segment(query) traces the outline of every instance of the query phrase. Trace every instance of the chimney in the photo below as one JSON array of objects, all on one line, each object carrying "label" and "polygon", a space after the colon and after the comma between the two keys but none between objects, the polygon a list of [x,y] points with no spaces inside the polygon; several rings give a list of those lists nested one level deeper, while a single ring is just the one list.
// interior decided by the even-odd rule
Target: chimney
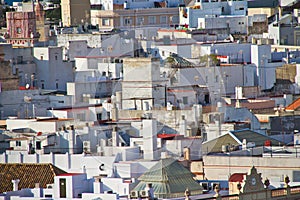
[{"label": "chimney", "polygon": [[111,110],[111,115],[112,113],[111,117],[112,121],[118,121],[118,109],[115,102],[114,104],[113,102],[113,106]]},{"label": "chimney", "polygon": [[69,136],[68,138],[69,142],[68,140],[69,144],[69,152],[70,154],[74,154],[75,153],[74,150],[76,148],[75,145],[75,141],[76,143],[75,138],[75,130],[74,125],[70,125],[70,127],[69,127],[71,131],[68,132],[68,136]]},{"label": "chimney", "polygon": [[278,22],[282,17],[282,9],[280,5],[278,8]]},{"label": "chimney", "polygon": [[119,135],[117,129],[117,127],[113,127],[112,136],[112,146],[114,147],[119,146]]},{"label": "chimney", "polygon": [[190,148],[186,147],[185,146],[183,150],[184,152],[184,159],[188,161],[192,160],[190,158]]},{"label": "chimney", "polygon": [[35,187],[32,191],[33,194],[35,198],[41,198],[42,196],[42,188],[40,187],[40,183],[35,183]]},{"label": "chimney", "polygon": [[117,107],[118,109],[122,109],[122,93],[123,92],[120,91],[116,92],[116,101]]},{"label": "chimney", "polygon": [[198,126],[200,121],[202,120],[202,105],[198,104],[194,104],[192,108],[194,120],[196,124],[196,126]]},{"label": "chimney", "polygon": [[98,194],[103,193],[103,185],[101,181],[101,178],[99,177],[94,177],[93,188],[94,192],[93,190],[94,194]]},{"label": "chimney", "polygon": [[185,118],[184,114],[183,116],[182,114],[181,119],[179,123],[179,129],[180,135],[184,135],[186,138],[187,134],[187,126]]},{"label": "chimney", "polygon": [[142,122],[143,127],[142,131],[143,135],[143,141],[144,155],[144,159],[149,160],[156,160],[158,156],[157,155],[157,121],[154,119],[144,119]]},{"label": "chimney", "polygon": [[13,191],[18,191],[19,189],[18,190],[18,185],[20,181],[19,179],[14,179],[16,180],[12,180],[13,186]]}]

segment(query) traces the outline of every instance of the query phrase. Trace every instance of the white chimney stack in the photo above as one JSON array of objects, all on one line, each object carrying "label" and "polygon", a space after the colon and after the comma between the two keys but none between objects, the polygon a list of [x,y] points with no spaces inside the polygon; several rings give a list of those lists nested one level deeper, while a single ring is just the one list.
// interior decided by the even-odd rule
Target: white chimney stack
[{"label": "white chimney stack", "polygon": [[112,136],[112,146],[115,147],[119,146],[119,135],[117,129],[117,127],[113,127]]},{"label": "white chimney stack", "polygon": [[143,133],[143,143],[144,155],[144,159],[149,160],[156,160],[158,156],[157,155],[157,121],[153,119],[145,119],[142,121],[143,127],[142,131]]},{"label": "white chimney stack", "polygon": [[17,180],[12,180],[13,186],[13,191],[18,191],[19,189],[18,190],[18,185],[20,181],[19,179],[15,179]]},{"label": "white chimney stack", "polygon": [[183,116],[182,114],[181,119],[179,123],[179,129],[180,135],[184,135],[186,138],[187,134],[187,124],[185,118],[184,114]]}]

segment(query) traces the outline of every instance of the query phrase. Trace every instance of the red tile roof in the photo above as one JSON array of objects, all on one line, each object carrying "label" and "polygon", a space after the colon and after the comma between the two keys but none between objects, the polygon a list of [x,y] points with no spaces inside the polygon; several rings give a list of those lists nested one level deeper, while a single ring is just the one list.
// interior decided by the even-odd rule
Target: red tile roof
[{"label": "red tile roof", "polygon": [[235,173],[231,175],[229,179],[229,182],[243,182],[244,178],[244,175],[247,175],[247,173]]},{"label": "red tile roof", "polygon": [[169,138],[173,138],[180,135],[176,134],[157,134],[157,137],[160,138],[164,139]]},{"label": "red tile roof", "polygon": [[41,188],[46,188],[47,184],[51,184],[54,183],[54,177],[60,174],[67,173],[51,164],[26,164],[16,163],[2,164],[4,163],[0,164],[0,193],[2,193],[8,191],[12,191],[13,187],[12,180],[14,180],[19,179],[20,181],[18,185],[19,190],[25,188],[34,188],[36,183],[39,183]]},{"label": "red tile roof", "polygon": [[57,175],[59,176],[74,176],[81,175],[84,173],[64,173],[62,174]]},{"label": "red tile roof", "polygon": [[285,108],[286,111],[292,111],[297,110],[300,106],[300,98],[297,99]]}]

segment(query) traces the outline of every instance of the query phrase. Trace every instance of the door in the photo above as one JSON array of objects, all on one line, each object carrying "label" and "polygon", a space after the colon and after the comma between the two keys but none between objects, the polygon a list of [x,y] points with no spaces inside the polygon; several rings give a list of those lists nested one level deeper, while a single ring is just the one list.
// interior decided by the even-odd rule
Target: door
[{"label": "door", "polygon": [[66,179],[59,179],[59,184],[60,198],[66,198]]}]

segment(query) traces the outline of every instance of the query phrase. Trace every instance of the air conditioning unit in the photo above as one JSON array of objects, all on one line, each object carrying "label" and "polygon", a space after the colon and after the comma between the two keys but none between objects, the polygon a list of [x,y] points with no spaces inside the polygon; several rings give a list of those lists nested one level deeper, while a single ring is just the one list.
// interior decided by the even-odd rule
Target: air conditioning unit
[{"label": "air conditioning unit", "polygon": [[90,141],[83,141],[83,151],[86,152],[91,152],[91,146]]},{"label": "air conditioning unit", "polygon": [[149,197],[149,192],[146,190],[144,190],[140,192],[140,195],[142,198]]},{"label": "air conditioning unit", "polygon": [[137,191],[131,191],[130,194],[130,198],[135,199],[139,198],[139,192]]}]

